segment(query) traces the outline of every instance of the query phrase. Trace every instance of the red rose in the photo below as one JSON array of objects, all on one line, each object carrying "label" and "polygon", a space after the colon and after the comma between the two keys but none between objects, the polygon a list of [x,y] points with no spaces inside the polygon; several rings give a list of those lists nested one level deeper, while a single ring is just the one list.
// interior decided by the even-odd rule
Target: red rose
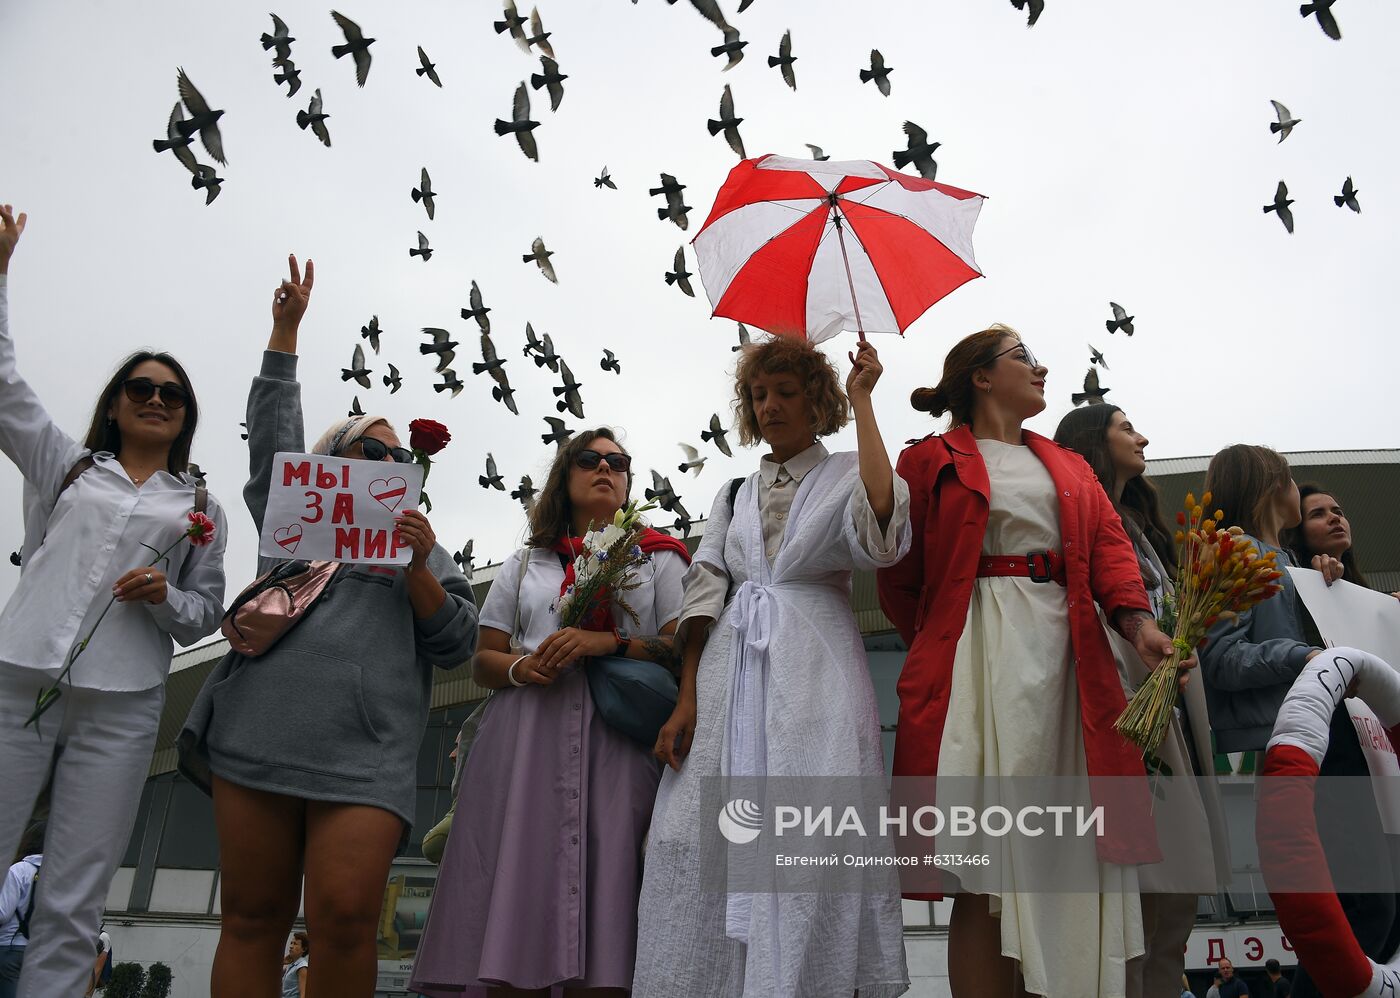
[{"label": "red rose", "polygon": [[415,419],[409,424],[410,432],[410,443],[412,448],[430,456],[439,452],[451,439],[451,434],[443,424],[429,419]]}]

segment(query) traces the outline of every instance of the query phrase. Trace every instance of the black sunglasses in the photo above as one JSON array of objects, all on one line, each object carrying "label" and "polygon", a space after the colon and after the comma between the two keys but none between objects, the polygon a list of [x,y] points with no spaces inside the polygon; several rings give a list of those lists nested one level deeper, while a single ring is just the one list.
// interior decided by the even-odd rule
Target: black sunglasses
[{"label": "black sunglasses", "polygon": [[191,398],[187,389],[173,382],[157,385],[148,378],[135,378],[124,381],[122,386],[126,397],[134,403],[141,404],[149,401],[158,393],[163,404],[171,410],[183,408]]},{"label": "black sunglasses", "polygon": [[606,463],[611,471],[625,474],[629,472],[632,460],[630,456],[625,454],[616,452],[605,455],[600,454],[595,451],[586,449],[580,452],[575,459],[577,466],[584,470],[593,470],[602,462]]},{"label": "black sunglasses", "polygon": [[365,459],[372,461],[382,461],[386,455],[390,455],[395,463],[412,463],[414,459],[412,451],[402,447],[391,447],[376,438],[370,437],[362,437],[359,441]]}]

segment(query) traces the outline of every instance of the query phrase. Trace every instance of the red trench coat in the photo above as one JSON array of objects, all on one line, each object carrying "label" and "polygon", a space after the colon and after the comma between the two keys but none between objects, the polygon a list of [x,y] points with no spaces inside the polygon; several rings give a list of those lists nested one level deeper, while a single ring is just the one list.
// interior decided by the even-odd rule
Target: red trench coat
[{"label": "red trench coat", "polygon": [[[909,485],[914,545],[902,561],[877,573],[880,603],[910,649],[897,684],[900,705],[893,769],[895,777],[935,777],[949,703],[955,649],[964,628],[988,519],[990,481],[971,429],[965,426],[915,442],[901,453],[896,471]],[[1109,642],[1094,608],[1096,601],[1110,617],[1122,608],[1150,610],[1138,562],[1117,514],[1091,468],[1080,455],[1036,433],[1024,431],[1025,442],[1049,472],[1058,495],[1072,642],[1089,776],[1143,776],[1141,782],[1114,781],[1110,799],[1093,798],[1105,806],[1106,834],[1097,844],[1101,862],[1131,864],[1160,862],[1141,752],[1112,728],[1126,703]]]}]

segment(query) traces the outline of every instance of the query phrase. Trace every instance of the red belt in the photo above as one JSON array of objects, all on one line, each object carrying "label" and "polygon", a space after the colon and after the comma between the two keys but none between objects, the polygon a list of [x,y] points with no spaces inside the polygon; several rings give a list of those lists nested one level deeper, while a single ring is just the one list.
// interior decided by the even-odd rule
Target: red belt
[{"label": "red belt", "polygon": [[1038,583],[1055,582],[1062,586],[1066,586],[1066,577],[1063,559],[1057,551],[1040,550],[1018,555],[997,555],[980,557],[976,577],[1027,577]]}]

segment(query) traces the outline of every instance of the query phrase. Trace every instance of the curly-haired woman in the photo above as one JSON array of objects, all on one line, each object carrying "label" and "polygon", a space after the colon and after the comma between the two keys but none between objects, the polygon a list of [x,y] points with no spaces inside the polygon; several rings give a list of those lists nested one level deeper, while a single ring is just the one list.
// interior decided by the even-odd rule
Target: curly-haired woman
[{"label": "curly-haired woman", "polygon": [[[872,869],[858,890],[752,894],[704,892],[701,858],[715,815],[704,811],[708,788],[720,778],[865,777],[884,790],[884,764],[876,704],[864,647],[850,604],[852,571],[893,564],[909,549],[908,491],[891,467],[872,408],[871,393],[882,372],[875,348],[862,342],[844,389],[826,356],[805,341],[777,338],[745,349],[736,372],[734,405],[741,443],[765,442],[771,450],[740,487],[717,496],[685,587],[683,676],[677,709],[657,740],[656,755],[670,765],[658,793],[640,906],[637,972],[632,993],[639,998],[747,996],[758,998],[887,998],[908,990],[898,886],[890,869]],[[848,423],[848,408],[854,410],[858,451],[831,453],[818,441]]]}]

